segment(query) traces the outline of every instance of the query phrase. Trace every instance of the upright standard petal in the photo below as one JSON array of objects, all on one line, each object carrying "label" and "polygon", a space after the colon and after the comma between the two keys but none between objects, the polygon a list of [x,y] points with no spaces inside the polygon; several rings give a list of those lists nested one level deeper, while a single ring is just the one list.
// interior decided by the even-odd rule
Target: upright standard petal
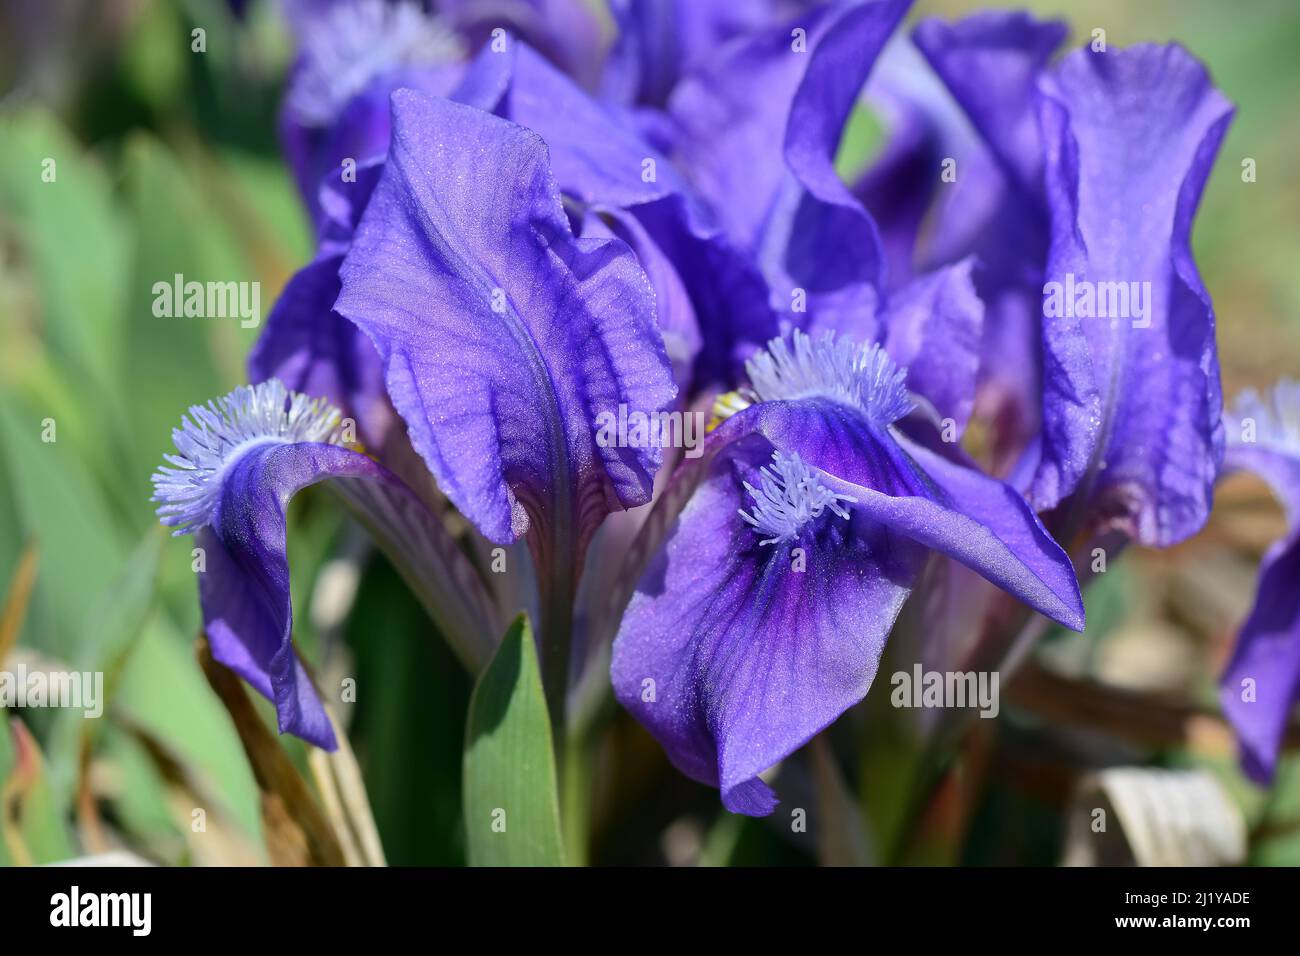
[{"label": "upright standard petal", "polygon": [[[488,46],[475,58],[453,99],[494,112],[538,133],[548,145],[553,175],[562,194],[577,204],[623,211],[626,226],[643,232],[646,243],[634,244],[636,252],[651,251],[654,259],[642,259],[643,267],[652,274],[656,264],[670,263],[690,302],[697,333],[677,330],[700,341],[691,375],[679,378],[685,393],[691,385],[732,384],[745,359],[780,330],[768,297],[768,287],[755,262],[726,236],[711,211],[671,160],[645,139],[631,114],[612,105],[596,102],[524,43],[511,41],[501,53]],[[666,316],[661,308],[660,321],[666,332],[678,316]]]},{"label": "upright standard petal", "polygon": [[949,263],[972,254],[977,260],[976,289],[986,306],[977,402],[990,427],[990,457],[998,474],[1012,474],[1017,487],[1028,488],[1038,463],[1040,429],[1058,433],[1073,424],[1054,415],[1044,422],[1042,408],[1041,310],[1043,275],[1048,252],[1048,223],[1042,183],[1043,149],[1037,115],[1037,82],[1069,31],[1062,21],[1040,21],[1024,13],[982,12],[953,24],[926,19],[914,29],[913,39],[969,119],[982,143],[957,142],[947,154],[956,163],[957,179],[944,190],[921,256],[925,265]]},{"label": "upright standard petal", "polygon": [[1043,81],[1040,114],[1047,153],[1045,170],[1052,236],[1043,303],[1044,423],[1042,456],[1034,483],[1035,504],[1049,508],[1072,494],[1069,507],[1149,545],[1167,546],[1192,534],[1204,524],[1223,451],[1222,406],[1212,304],[1195,266],[1189,243],[1192,220],[1209,170],[1233,112],[1229,102],[1213,87],[1205,70],[1182,47],[1144,45],[1121,51],[1072,53]]},{"label": "upright standard petal", "polygon": [[[758,256],[776,301],[795,313],[833,312],[841,329],[852,319],[864,324],[854,332],[868,337],[884,277],[884,259],[875,222],[836,174],[832,162],[844,124],[876,57],[909,5],[901,0],[823,6],[788,23],[735,41],[675,91],[669,107],[679,129],[677,156],[735,240]],[[753,96],[755,87],[764,89],[763,97]]]},{"label": "upright standard petal", "polygon": [[1225,419],[1228,445],[1225,462],[1228,469],[1253,471],[1268,483],[1285,510],[1289,532],[1269,549],[1261,565],[1253,607],[1239,634],[1235,650],[1221,680],[1221,700],[1225,713],[1237,731],[1243,766],[1250,777],[1260,783],[1272,782],[1286,725],[1300,698],[1300,383],[1284,379],[1264,398],[1252,390],[1243,393]]},{"label": "upright standard petal", "polygon": [[586,0],[513,0],[509,2],[483,2],[479,0],[442,0],[436,5],[441,13],[466,38],[471,49],[488,42],[504,43],[507,31],[520,35],[558,67],[588,89],[597,87],[606,44],[599,8]]},{"label": "upright standard petal", "polygon": [[592,206],[584,220],[582,232],[583,237],[616,237],[626,243],[633,251],[654,288],[659,329],[663,337],[666,353],[673,366],[675,380],[680,383],[690,381],[691,370],[702,347],[700,328],[693,301],[675,265],[633,212],[614,207]]},{"label": "upright standard petal", "polygon": [[[677,472],[673,484],[699,483],[633,593],[616,639],[611,672],[618,698],[660,741],[677,767],[694,778],[720,787],[727,808],[757,816],[771,811],[775,798],[757,776],[803,744],[867,693],[889,631],[931,548],[955,558],[1030,605],[1071,628],[1083,628],[1083,605],[1069,560],[1014,489],[911,444],[892,425],[911,408],[905,377],[879,347],[795,333],[790,344],[778,339],[750,362],[749,404],[713,432],[705,457]],[[665,501],[682,494],[670,485]]]},{"label": "upright standard petal", "polygon": [[[947,221],[941,235],[937,229],[921,230],[928,211],[937,205],[936,216],[950,203],[971,212],[964,221],[977,220],[987,199],[981,192],[982,183],[972,180],[972,156],[989,161],[968,119],[907,37],[895,36],[886,46],[864,91],[865,106],[883,127],[883,141],[877,155],[861,168],[842,169],[853,191],[877,223],[887,261],[886,284],[890,290],[901,286],[918,270],[961,259],[963,252],[935,260],[930,250],[941,247],[962,249],[966,231]],[[963,174],[955,178],[943,176],[945,160],[954,157]]]},{"label": "upright standard petal", "polygon": [[604,97],[621,104],[663,107],[677,82],[729,40],[771,22],[779,13],[780,4],[771,0],[611,0],[609,7],[618,33],[605,65],[601,91]]},{"label": "upright standard petal", "polygon": [[1035,193],[1042,166],[1042,151],[1035,106],[1038,77],[1057,48],[1064,42],[1070,30],[1063,21],[1039,21],[1024,12],[981,12],[952,25],[932,18],[921,21],[914,31],[915,42],[983,136],[1010,176],[1026,189]]},{"label": "upright standard petal", "polygon": [[598,446],[595,431],[600,413],[654,413],[672,402],[675,390],[654,315],[653,292],[630,250],[618,240],[574,239],[548,164],[546,147],[537,134],[477,109],[403,90],[393,95],[394,137],[386,165],[342,268],[342,293],[335,308],[366,331],[380,353],[390,399],[406,423],[411,440],[446,495],[488,539],[505,544],[533,526],[529,541],[547,567],[550,561],[578,564],[584,544],[607,511],[648,501],[660,449]]},{"label": "upright standard petal", "polygon": [[884,348],[895,362],[908,368],[908,388],[927,399],[937,415],[952,420],[954,437],[959,436],[969,420],[974,404],[985,310],[972,282],[973,260],[968,259],[911,281],[891,298],[884,319]]}]

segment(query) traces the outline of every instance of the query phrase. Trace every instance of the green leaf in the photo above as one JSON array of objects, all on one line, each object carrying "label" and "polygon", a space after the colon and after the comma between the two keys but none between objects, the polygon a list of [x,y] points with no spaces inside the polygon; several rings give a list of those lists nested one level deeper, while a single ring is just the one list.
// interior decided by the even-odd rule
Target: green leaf
[{"label": "green leaf", "polygon": [[[161,529],[154,529],[141,541],[107,588],[101,593],[90,611],[79,645],[72,660],[73,669],[80,672],[103,673],[105,677],[101,707],[107,712],[130,654],[155,604],[155,588],[163,535]],[[93,743],[104,721],[83,719],[80,710],[63,709],[56,712],[48,736],[49,775],[53,789],[60,800],[70,802],[84,743]]]},{"label": "green leaf", "polygon": [[[262,272],[266,273],[265,259],[274,257],[273,265],[291,272],[311,259],[314,252],[314,234],[289,170],[278,156],[264,157],[241,150],[223,150],[213,168],[228,181],[226,188],[243,199],[240,205],[224,204],[223,211],[228,218],[240,222],[245,233],[255,234],[265,246],[262,255],[254,258]],[[272,298],[268,295],[262,303],[269,310]]]},{"label": "green leaf", "polygon": [[836,173],[846,181],[851,181],[868,169],[881,150],[886,139],[886,131],[879,117],[863,103],[858,103],[854,107],[844,129],[834,162]]},{"label": "green leaf", "polygon": [[176,819],[177,809],[168,802],[171,792],[165,775],[143,742],[133,735],[109,723],[103,728],[96,755],[97,759],[111,774],[112,786],[105,798],[111,809],[111,816],[116,828],[128,836],[130,845],[143,854],[171,865],[181,864],[185,859],[185,839]]},{"label": "green leaf", "polygon": [[127,662],[114,696],[114,716],[155,741],[182,767],[197,790],[212,797],[218,808],[259,845],[262,837],[260,798],[242,746],[226,712],[207,685],[193,657],[190,640],[176,630],[167,618],[157,613],[147,621]]},{"label": "green leaf", "polygon": [[128,552],[104,500],[83,469],[77,450],[65,437],[61,428],[53,433],[54,441],[42,441],[43,423],[42,415],[0,394],[0,441],[3,441],[22,540],[36,539],[40,554],[36,591],[24,633],[23,643],[69,661],[75,656],[77,638],[92,621],[91,611],[97,597],[107,588]]},{"label": "green leaf", "polygon": [[136,17],[125,40],[122,63],[124,78],[138,97],[156,111],[163,112],[188,92],[185,88],[186,59],[190,53],[188,32],[180,21],[179,12],[170,4],[158,4],[145,15]]},{"label": "green leaf", "polygon": [[187,408],[225,393],[231,384],[244,380],[244,359],[259,329],[243,329],[238,318],[155,317],[155,285],[173,283],[177,274],[185,281],[248,281],[257,279],[220,216],[197,185],[203,174],[183,165],[162,143],[139,131],[125,141],[122,156],[122,191],[124,206],[139,228],[131,264],[125,365],[128,382],[139,386],[139,396],[128,395],[131,427],[128,459],[145,491],[149,473],[160,463],[161,453],[171,448],[170,434]]},{"label": "green leaf", "polygon": [[551,730],[531,628],[525,615],[520,615],[509,628],[495,656],[480,678],[471,698],[464,761],[464,805],[469,861],[474,866],[540,866],[563,865],[556,766],[552,747]]},{"label": "green leaf", "polygon": [[[6,145],[0,152],[0,205],[11,218],[22,247],[22,258],[28,261],[41,291],[40,321],[44,340],[55,355],[90,375],[101,389],[118,385],[123,351],[122,327],[128,276],[126,261],[130,246],[125,222],[114,202],[106,173],[68,134],[53,115],[36,109],[0,120],[0,138]],[[111,394],[103,399],[112,403],[117,398]]]},{"label": "green leaf", "polygon": [[74,855],[67,829],[50,792],[43,759],[36,742],[19,718],[8,718],[4,710],[0,710],[0,799],[0,842],[5,846],[0,851],[0,863],[7,865],[45,864],[67,859]]},{"label": "green leaf", "polygon": [[394,568],[378,555],[366,567],[346,630],[359,692],[355,703],[341,705],[353,711],[348,733],[359,760],[369,799],[391,865],[464,865],[466,861],[461,815],[462,759],[472,681],[440,635],[432,631],[426,613]]}]

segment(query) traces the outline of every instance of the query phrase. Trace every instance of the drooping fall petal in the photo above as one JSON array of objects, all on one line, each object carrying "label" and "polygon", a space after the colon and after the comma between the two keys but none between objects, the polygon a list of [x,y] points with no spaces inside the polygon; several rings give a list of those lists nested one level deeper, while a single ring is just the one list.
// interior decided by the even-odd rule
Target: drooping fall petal
[{"label": "drooping fall petal", "polygon": [[197,569],[204,624],[216,659],[233,669],[275,704],[281,731],[292,733],[329,750],[336,744],[330,722],[292,645],[293,622],[286,540],[286,512],[290,499],[301,489],[325,480],[366,485],[345,490],[348,498],[357,503],[365,521],[470,665],[484,663],[491,648],[482,644],[483,629],[493,624],[481,587],[433,517],[400,480],[370,458],[339,445],[341,413],[321,400],[290,392],[276,379],[254,387],[241,387],[222,399],[194,408],[173,435],[177,451],[153,477],[160,519],[178,534],[193,534],[199,551]]},{"label": "drooping fall petal", "polygon": [[657,738],[681,771],[721,789],[724,804],[735,812],[769,814],[775,798],[757,776],[792,752],[867,694],[889,631],[931,549],[949,555],[1043,613],[1077,630],[1084,624],[1082,601],[1070,561],[1015,489],[909,442],[892,425],[911,408],[903,372],[877,346],[795,333],[790,344],[778,339],[749,363],[751,404],[724,422],[711,436],[705,457],[677,474],[674,482],[699,482],[633,594],[616,640],[611,671],[618,698]]}]

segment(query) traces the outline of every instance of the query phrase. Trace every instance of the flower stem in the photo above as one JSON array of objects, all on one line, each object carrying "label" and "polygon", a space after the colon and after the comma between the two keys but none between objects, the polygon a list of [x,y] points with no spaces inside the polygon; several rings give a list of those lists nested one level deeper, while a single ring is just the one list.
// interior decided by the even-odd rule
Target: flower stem
[{"label": "flower stem", "polygon": [[560,560],[551,564],[548,585],[541,599],[541,662],[543,689],[546,698],[560,794],[560,802],[567,861],[572,865],[582,865],[585,860],[585,827],[581,822],[585,816],[585,797],[584,762],[572,741],[568,721],[568,691],[573,622],[573,562]]},{"label": "flower stem", "polygon": [[572,622],[571,574],[557,569],[556,577],[564,580],[553,580],[548,593],[543,599],[541,636],[542,678],[551,724],[552,739],[558,762],[562,765],[567,735],[567,704]]},{"label": "flower stem", "polygon": [[566,863],[571,866],[587,866],[589,861],[590,787],[591,755],[590,740],[583,734],[575,732],[567,736],[565,746],[566,755],[562,767],[561,792],[563,831]]}]

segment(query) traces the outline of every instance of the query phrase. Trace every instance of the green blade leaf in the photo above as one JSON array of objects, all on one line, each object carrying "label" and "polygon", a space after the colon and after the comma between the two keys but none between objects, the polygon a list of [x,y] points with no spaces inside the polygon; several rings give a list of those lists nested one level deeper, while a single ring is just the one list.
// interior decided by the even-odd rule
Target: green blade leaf
[{"label": "green blade leaf", "polygon": [[261,809],[257,786],[238,737],[222,705],[208,687],[200,669],[195,665],[190,640],[163,615],[155,613],[144,625],[114,693],[115,718],[141,736],[149,737],[182,769],[193,790],[210,797],[213,803],[202,807],[210,812],[216,807],[260,846],[262,839]]},{"label": "green blade leaf", "polygon": [[91,155],[87,155],[53,114],[36,108],[0,118],[0,138],[6,146],[0,153],[0,207],[15,225],[15,238],[41,292],[40,336],[66,370],[91,376],[101,403],[116,403],[117,395],[103,390],[121,386],[120,368],[124,352],[123,326],[128,286],[127,258],[131,246],[129,225],[114,200],[110,176]]},{"label": "green blade leaf", "polygon": [[129,551],[113,516],[111,508],[85,469],[79,446],[70,440],[62,423],[50,422],[47,434],[43,411],[31,409],[7,393],[0,392],[0,441],[5,449],[5,470],[21,537],[5,546],[36,539],[41,554],[35,591],[21,643],[68,661],[74,659],[80,634],[96,623],[90,614],[97,596],[106,590]]},{"label": "green blade leaf", "polygon": [[45,864],[67,859],[74,855],[73,847],[63,818],[52,797],[46,775],[44,758],[37,743],[20,718],[9,719],[0,709],[0,844],[0,863],[24,865]]},{"label": "green blade leaf", "polygon": [[[155,604],[159,560],[164,539],[160,528],[149,532],[117,571],[114,579],[91,606],[79,645],[72,659],[75,671],[105,674],[103,698],[99,702],[102,712],[107,712],[129,656]],[[58,800],[71,803],[81,769],[83,748],[91,745],[108,721],[86,720],[76,709],[62,709],[53,713],[45,744],[48,757],[51,786]]]},{"label": "green blade leaf", "polygon": [[469,862],[477,866],[563,866],[556,769],[550,725],[532,632],[526,616],[521,614],[508,630],[493,659],[480,678],[471,697],[464,758],[464,808]]}]

